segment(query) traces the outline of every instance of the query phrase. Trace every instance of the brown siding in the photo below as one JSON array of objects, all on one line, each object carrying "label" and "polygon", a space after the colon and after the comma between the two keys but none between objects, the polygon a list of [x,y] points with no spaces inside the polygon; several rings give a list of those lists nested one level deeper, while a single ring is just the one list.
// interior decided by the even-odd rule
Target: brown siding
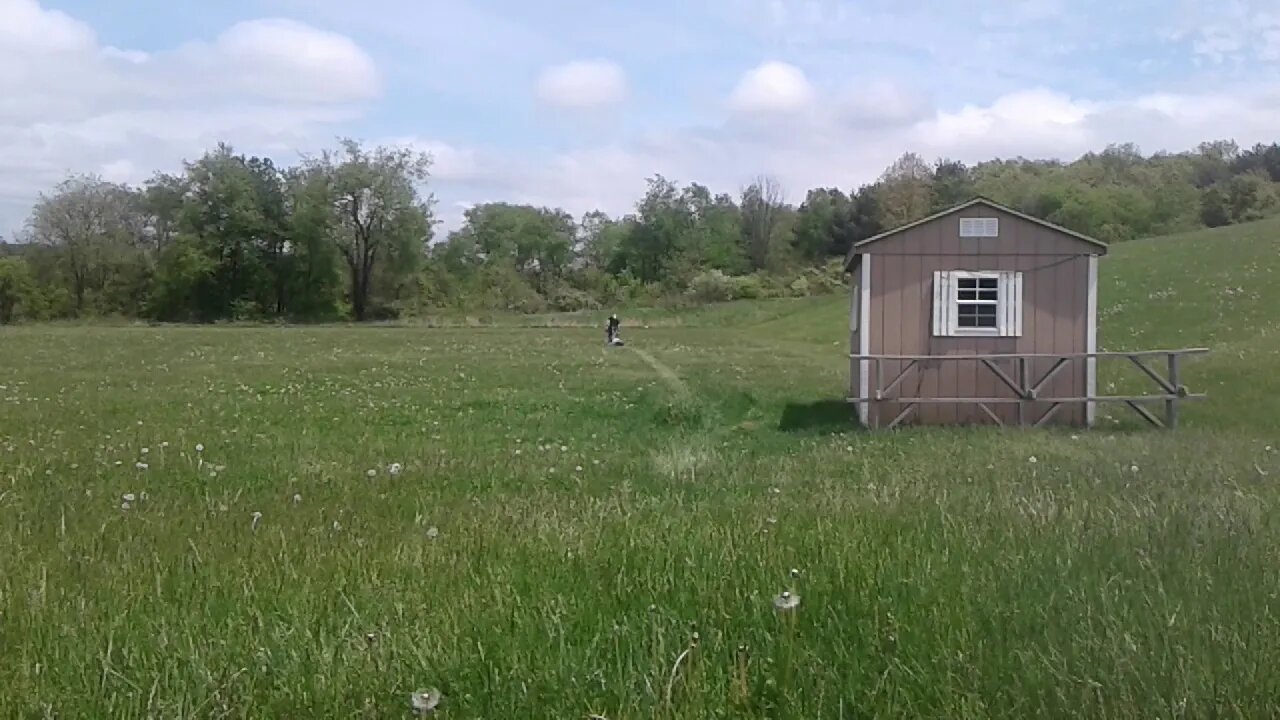
[{"label": "brown siding", "polygon": [[[976,207],[908,229],[866,247],[863,251],[871,257],[871,303],[870,354],[931,355],[990,353],[1086,353],[1088,255],[1098,253],[1098,247],[1054,230],[992,208]],[[1019,338],[941,337],[932,336],[932,283],[934,270],[1017,270],[1023,272],[1023,334]],[[893,395],[929,397],[989,396],[1014,398],[1014,393],[977,361],[930,361],[917,364]],[[920,405],[912,421],[924,424],[991,423],[977,406],[961,404]],[[1074,361],[1041,390],[1043,395],[1063,397],[1084,395],[1086,387],[1085,362]],[[1000,237],[978,240],[958,238],[960,217],[999,217]],[[885,402],[871,408],[872,420],[886,425],[903,409],[899,403]],[[1062,406],[1055,417],[1057,423],[1084,424],[1084,405]],[[1044,359],[1028,363],[1033,380],[1051,370],[1054,360]],[[882,370],[883,383],[890,383],[906,363],[885,361]],[[992,406],[1008,425],[1016,422],[1016,404]],[[1049,408],[1048,403],[1035,403],[1030,414],[1032,422]],[[1000,367],[1016,379],[1017,364],[1006,360]],[[871,391],[877,386],[874,367],[871,372]]]}]

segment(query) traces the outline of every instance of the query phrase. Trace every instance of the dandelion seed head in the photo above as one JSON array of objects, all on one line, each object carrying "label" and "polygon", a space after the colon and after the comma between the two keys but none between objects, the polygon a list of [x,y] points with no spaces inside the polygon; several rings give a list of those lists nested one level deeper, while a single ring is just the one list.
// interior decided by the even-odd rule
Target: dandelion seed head
[{"label": "dandelion seed head", "polygon": [[302,495],[294,493],[293,498],[293,504],[297,505],[301,503],[302,499]]},{"label": "dandelion seed head", "polygon": [[131,503],[136,501],[136,495],[133,493],[126,493],[122,495],[122,501],[127,503]]},{"label": "dandelion seed head", "polygon": [[776,610],[783,612],[791,611],[798,607],[800,603],[800,596],[788,591],[784,591],[774,599],[773,603]]},{"label": "dandelion seed head", "polygon": [[195,452],[200,453],[204,452],[205,447],[202,443],[198,443],[195,447]]},{"label": "dandelion seed head", "polygon": [[145,455],[149,454],[150,450],[150,449],[146,447],[142,447],[140,451],[141,455]]},{"label": "dandelion seed head", "polygon": [[1031,464],[1037,464],[1038,460],[1036,456],[1030,456],[1027,461]]},{"label": "dandelion seed head", "polygon": [[433,688],[426,690],[421,690],[411,693],[410,700],[412,709],[415,714],[422,715],[430,714],[435,711],[441,702],[442,696],[439,690]]},{"label": "dandelion seed head", "polygon": [[137,462],[134,467],[139,470],[147,470],[150,466],[146,463],[142,462]]},{"label": "dandelion seed head", "polygon": [[368,478],[372,478],[376,477],[377,473],[377,469],[371,469],[367,470],[366,474]]},{"label": "dandelion seed head", "polygon": [[403,470],[403,466],[399,462],[393,463],[388,467],[388,473],[392,476],[396,476],[400,475]]},{"label": "dandelion seed head", "polygon": [[426,530],[426,537],[429,539],[436,539],[439,535],[439,531],[437,527],[433,526]]}]

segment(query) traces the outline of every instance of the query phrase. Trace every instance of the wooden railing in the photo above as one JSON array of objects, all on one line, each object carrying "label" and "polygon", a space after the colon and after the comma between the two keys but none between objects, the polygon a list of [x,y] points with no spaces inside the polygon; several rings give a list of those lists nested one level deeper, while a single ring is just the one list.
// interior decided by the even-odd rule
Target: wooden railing
[{"label": "wooden railing", "polygon": [[[1016,404],[1016,425],[1038,427],[1048,424],[1063,405],[1084,405],[1088,408],[1097,403],[1123,403],[1152,425],[1161,428],[1176,428],[1179,421],[1179,402],[1206,398],[1204,394],[1190,393],[1181,380],[1181,361],[1184,357],[1210,352],[1206,347],[1173,350],[1047,354],[868,355],[851,354],[849,403],[866,404],[868,424],[880,427],[879,409],[884,402],[902,406],[901,410],[886,427],[893,428],[905,421],[922,405],[974,405],[999,426],[1007,425],[991,406]],[[1010,390],[1013,395],[1002,397],[962,396],[907,397],[894,394],[911,372],[925,365],[962,361],[974,362],[988,370],[999,383]],[[1129,361],[1157,386],[1159,393],[1143,395],[1099,395],[1088,391],[1078,396],[1057,396],[1043,394],[1048,385],[1065,370],[1082,362],[1096,366],[1099,359],[1119,359]],[[858,396],[862,363],[869,364],[869,393],[867,397]],[[1166,375],[1162,375],[1147,364],[1151,358],[1165,358]],[[902,366],[886,385],[884,372],[886,363]],[[1144,403],[1164,403],[1163,419],[1146,407]],[[1032,418],[1032,407],[1037,403],[1050,406],[1039,418]],[[998,366],[999,362],[1013,362],[1015,369],[1012,375]],[[1032,364],[1049,365],[1044,372],[1032,372]]]}]

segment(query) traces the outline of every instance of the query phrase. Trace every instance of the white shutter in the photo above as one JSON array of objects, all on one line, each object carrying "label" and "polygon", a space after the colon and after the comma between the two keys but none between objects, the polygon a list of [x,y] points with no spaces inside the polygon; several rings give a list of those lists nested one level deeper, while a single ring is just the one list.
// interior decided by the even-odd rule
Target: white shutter
[{"label": "white shutter", "polygon": [[1000,306],[998,310],[999,326],[999,335],[1003,337],[1020,337],[1022,333],[1022,273],[1013,271],[1001,271],[999,285]]},{"label": "white shutter", "polygon": [[935,271],[933,289],[933,336],[946,336],[950,334],[950,313],[953,305],[952,300],[952,278],[950,272],[942,271]]}]

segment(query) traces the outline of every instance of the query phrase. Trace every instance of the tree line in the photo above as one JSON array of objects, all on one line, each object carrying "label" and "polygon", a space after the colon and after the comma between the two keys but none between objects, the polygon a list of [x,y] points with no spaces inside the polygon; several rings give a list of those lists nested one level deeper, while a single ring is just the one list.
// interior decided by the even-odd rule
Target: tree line
[{"label": "tree line", "polygon": [[841,290],[844,280],[839,260],[859,240],[979,195],[1107,242],[1256,220],[1280,209],[1280,144],[1259,145],[1243,151],[1232,141],[1205,143],[1190,152],[1143,155],[1132,145],[1114,145],[1071,162],[1019,159],[990,161],[971,166],[944,158],[930,163],[914,153],[904,154],[875,181],[847,191],[832,187],[810,189],[798,205],[789,203],[776,179],[759,177],[732,195],[655,176],[631,212],[616,218],[595,210],[578,219],[561,209],[491,202],[468,209],[462,227],[437,240],[429,156],[399,147],[373,147],[343,139],[336,148],[287,167],[220,145],[176,174],[158,173],[138,188],[77,174],[38,198],[19,243],[0,244],[0,322],[85,317],[120,317],[189,322],[232,320],[373,320],[451,311],[576,311],[616,305],[697,303],[732,299],[807,295]]}]

